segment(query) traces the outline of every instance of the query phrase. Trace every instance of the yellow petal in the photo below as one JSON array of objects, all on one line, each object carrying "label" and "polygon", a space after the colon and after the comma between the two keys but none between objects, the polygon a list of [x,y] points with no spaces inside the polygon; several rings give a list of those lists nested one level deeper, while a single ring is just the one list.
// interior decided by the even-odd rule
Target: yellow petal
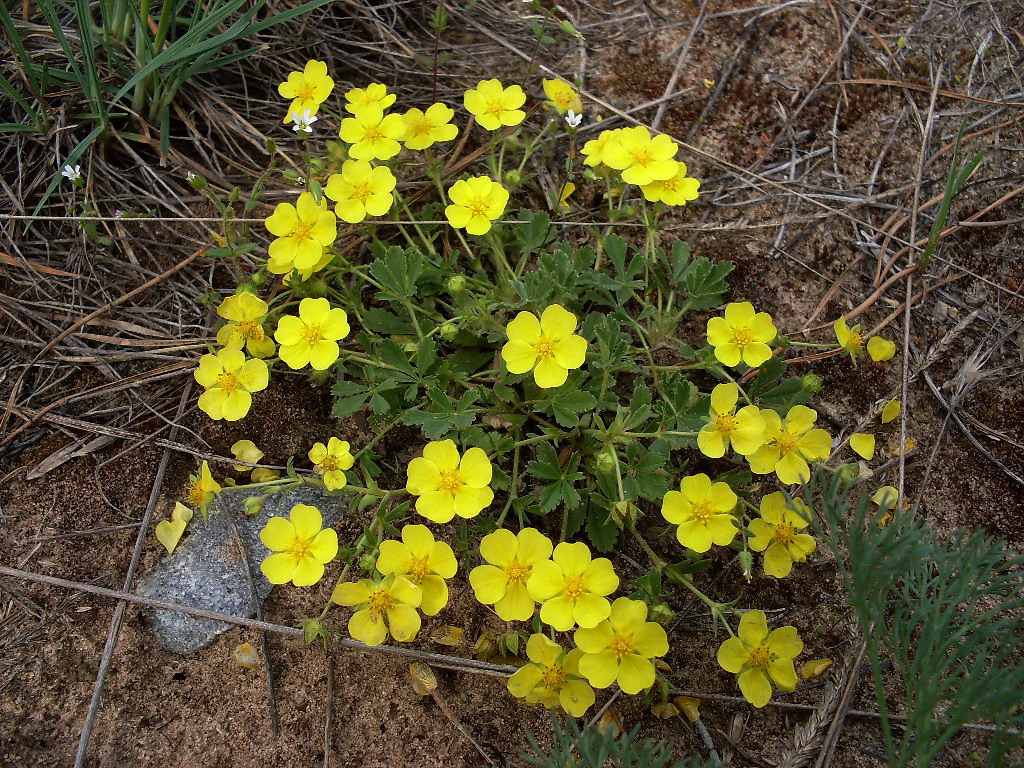
[{"label": "yellow petal", "polygon": [[369,646],[377,646],[384,642],[387,636],[387,630],[383,618],[367,609],[354,613],[349,622],[348,627],[351,637]]},{"label": "yellow petal", "polygon": [[899,416],[901,408],[901,402],[897,399],[892,399],[886,403],[882,410],[881,421],[883,424],[891,422]]},{"label": "yellow petal", "polygon": [[749,653],[744,646],[742,641],[737,637],[732,637],[725,640],[719,648],[717,652],[717,660],[720,666],[727,671],[733,673],[738,673],[749,660]]},{"label": "yellow petal", "polygon": [[771,685],[766,674],[757,668],[751,668],[739,674],[738,681],[741,692],[746,699],[757,708],[762,708],[770,701],[772,692]]},{"label": "yellow petal", "polygon": [[869,461],[873,458],[875,450],[875,435],[867,433],[853,433],[849,439],[850,446],[859,456]]},{"label": "yellow petal", "polygon": [[888,361],[894,357],[897,348],[894,342],[878,336],[872,336],[867,343],[867,350],[869,355],[873,361],[878,362]]},{"label": "yellow petal", "polygon": [[166,549],[169,555],[173,553],[183,533],[188,521],[180,519],[178,520],[164,520],[159,522],[156,527],[155,533],[158,540]]},{"label": "yellow petal", "polygon": [[821,676],[832,664],[832,660],[828,658],[822,659],[815,659],[804,663],[800,668],[800,677],[806,680],[813,680]]}]

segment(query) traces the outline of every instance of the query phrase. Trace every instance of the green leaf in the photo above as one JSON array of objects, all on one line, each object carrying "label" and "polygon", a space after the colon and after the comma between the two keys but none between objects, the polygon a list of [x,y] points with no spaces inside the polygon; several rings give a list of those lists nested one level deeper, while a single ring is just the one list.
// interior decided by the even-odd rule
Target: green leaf
[{"label": "green leaf", "polygon": [[331,412],[335,417],[342,418],[356,412],[368,400],[370,388],[350,380],[344,380],[336,383],[332,388],[332,394],[337,397]]},{"label": "green leaf", "polygon": [[524,256],[534,252],[545,245],[555,234],[548,214],[542,211],[534,212],[527,209],[520,209],[517,214],[519,221],[525,221],[525,224],[514,225],[512,229],[519,246],[520,253]]},{"label": "green leaf", "polygon": [[470,426],[476,419],[476,410],[471,407],[478,397],[477,390],[473,389],[466,392],[457,404],[453,404],[450,398],[437,388],[430,388],[427,393],[431,403],[430,410],[425,410],[418,407],[408,410],[403,417],[404,422],[411,426],[420,426],[426,436],[432,440],[439,440],[452,431]]},{"label": "green leaf", "polygon": [[545,413],[552,413],[560,426],[570,429],[579,426],[581,420],[579,412],[592,410],[596,404],[596,398],[591,394],[577,388],[585,375],[574,374],[566,384],[553,392],[548,399],[537,405],[538,409]]},{"label": "green leaf", "polygon": [[388,335],[409,335],[414,332],[412,326],[393,313],[383,308],[372,308],[362,313],[363,326],[368,330],[376,333]]},{"label": "green leaf", "polygon": [[372,262],[369,269],[371,276],[380,284],[384,297],[401,301],[411,299],[417,293],[417,282],[423,270],[424,264],[424,257],[413,249],[407,250],[392,245],[385,253],[383,259],[379,258]]},{"label": "green leaf", "polygon": [[690,295],[689,308],[699,310],[720,306],[728,289],[727,283],[723,279],[734,270],[734,263],[727,261],[714,263],[705,258],[701,257],[690,263],[685,275],[686,289]]},{"label": "green leaf", "polygon": [[586,529],[588,537],[596,549],[601,552],[609,552],[613,550],[618,542],[620,531],[611,516],[610,510],[600,508],[595,505],[592,505],[587,516]]},{"label": "green leaf", "polygon": [[446,362],[451,373],[461,378],[466,378],[479,371],[495,358],[493,352],[477,352],[469,350],[460,350],[446,357]]}]

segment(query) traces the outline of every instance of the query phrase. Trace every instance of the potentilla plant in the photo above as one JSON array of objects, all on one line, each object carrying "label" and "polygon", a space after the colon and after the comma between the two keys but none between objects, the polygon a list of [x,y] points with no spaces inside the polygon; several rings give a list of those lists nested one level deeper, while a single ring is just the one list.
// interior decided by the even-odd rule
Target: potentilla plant
[{"label": "potentilla plant", "polygon": [[[595,691],[617,686],[627,695],[668,688],[661,661],[672,649],[668,584],[700,599],[728,635],[716,658],[755,707],[797,684],[792,660],[803,649],[795,627],[769,629],[764,614],[711,598],[700,589],[699,574],[719,559],[740,579],[753,579],[755,553],[767,578],[784,578],[815,553],[811,505],[796,496],[814,468],[833,457],[835,443],[810,405],[821,379],[787,375],[788,341],[771,317],[746,300],[726,301],[731,263],[695,257],[685,242],[661,243],[658,223],[667,210],[697,199],[700,189],[671,138],[638,126],[605,130],[578,147],[587,110],[575,88],[560,79],[519,85],[486,78],[467,90],[462,104],[402,104],[384,83],[370,83],[345,93],[344,113],[331,112],[334,82],[315,60],[281,84],[285,116],[302,140],[304,174],[283,174],[297,189],[265,218],[271,240],[261,267],[218,304],[218,346],[198,362],[199,406],[210,418],[240,421],[256,410],[276,370],[308,371],[314,383],[331,383],[335,417],[365,413],[377,434],[360,446],[355,435],[339,434],[288,460],[283,476],[252,468],[264,455],[250,440],[236,443],[248,513],[258,513],[266,496],[303,483],[354,496],[356,509],[376,509],[359,540],[339,543],[316,509],[302,504],[266,523],[263,572],[272,583],[309,587],[328,577],[335,585],[321,615],[304,623],[307,639],[329,635],[337,605],[344,607],[349,634],[368,645],[416,641],[423,618],[443,614],[453,579],[468,582],[477,601],[510,625],[504,646],[513,652],[528,635],[522,667],[508,682],[513,695],[581,717],[595,702]],[[550,211],[571,208],[571,190],[585,186],[604,196],[610,222],[640,221],[632,244],[605,223],[588,228],[590,237],[563,242],[549,213],[516,206],[535,196],[530,159],[547,159],[565,172]],[[389,477],[379,465],[378,441],[401,424],[422,435],[403,477]],[[867,340],[843,318],[836,322],[836,342],[809,345],[857,355],[864,345],[875,360],[892,357],[891,342]],[[650,571],[627,584],[606,554],[630,542],[645,551]],[[219,487],[205,463],[188,490],[188,501],[203,513]],[[171,550],[189,521],[180,513],[160,530],[160,540]],[[698,312],[704,333],[681,337],[679,321]],[[863,456],[867,443],[862,435],[852,445]],[[687,469],[702,456],[702,473]]]}]

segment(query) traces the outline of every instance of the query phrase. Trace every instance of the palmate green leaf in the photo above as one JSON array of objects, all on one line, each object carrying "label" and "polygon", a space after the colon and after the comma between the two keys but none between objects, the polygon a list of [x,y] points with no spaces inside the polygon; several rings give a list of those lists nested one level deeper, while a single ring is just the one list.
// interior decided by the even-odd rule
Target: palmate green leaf
[{"label": "palmate green leaf", "polygon": [[521,254],[525,256],[539,250],[551,240],[555,232],[548,214],[542,211],[534,212],[527,209],[520,209],[517,214],[518,220],[527,223],[512,226],[512,230]]},{"label": "palmate green leaf", "polygon": [[724,278],[734,270],[734,263],[727,261],[714,263],[702,257],[691,262],[685,273],[685,283],[686,289],[690,296],[688,303],[690,309],[701,310],[720,306],[724,300],[724,296],[728,289]]},{"label": "palmate green leaf", "polygon": [[579,506],[581,497],[574,484],[584,477],[578,470],[581,459],[580,453],[572,453],[564,467],[559,466],[558,455],[549,443],[543,443],[538,446],[538,459],[527,464],[527,472],[540,480],[552,481],[541,488],[538,501],[542,514],[546,514],[563,502],[571,510]]},{"label": "palmate green leaf", "polygon": [[580,425],[581,419],[580,414],[592,411],[596,404],[596,398],[588,392],[580,390],[588,375],[580,371],[573,371],[564,385],[551,391],[545,399],[536,404],[536,409],[542,413],[551,413],[559,425],[568,429],[572,429]]},{"label": "palmate green leaf", "polygon": [[620,530],[613,519],[611,508],[603,508],[592,500],[586,517],[586,531],[589,539],[597,550],[604,553],[612,551],[618,542],[620,535]]},{"label": "palmate green leaf", "polygon": [[362,313],[361,317],[363,325],[366,329],[375,333],[386,335],[411,335],[414,331],[413,327],[407,322],[401,319],[394,313],[380,307],[369,309]]},{"label": "palmate green leaf", "polygon": [[369,273],[381,286],[380,296],[389,300],[407,301],[417,294],[417,282],[423,271],[425,259],[418,251],[392,246],[385,253],[383,259],[377,258],[370,264]]},{"label": "palmate green leaf", "polygon": [[425,409],[418,407],[408,410],[402,418],[405,423],[412,426],[420,426],[426,436],[431,440],[440,440],[450,432],[468,427],[476,420],[478,409],[472,407],[478,398],[478,390],[474,389],[468,390],[456,404],[445,393],[435,387],[431,387],[426,391],[431,404]]},{"label": "palmate green leaf", "polygon": [[332,415],[341,418],[351,415],[364,405],[370,396],[370,388],[350,380],[338,381],[332,388],[331,392],[337,398],[332,409]]}]

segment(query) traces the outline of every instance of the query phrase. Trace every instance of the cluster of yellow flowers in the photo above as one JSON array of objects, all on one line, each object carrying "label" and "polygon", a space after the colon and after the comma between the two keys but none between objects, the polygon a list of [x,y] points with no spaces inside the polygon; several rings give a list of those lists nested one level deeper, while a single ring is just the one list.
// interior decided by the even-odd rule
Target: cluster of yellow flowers
[{"label": "cluster of yellow flowers", "polygon": [[596,138],[587,142],[580,151],[585,157],[585,164],[592,167],[604,166],[620,173],[621,180],[625,183],[637,185],[646,200],[674,206],[679,206],[697,198],[700,184],[699,180],[687,176],[687,165],[675,159],[679,146],[668,136],[663,134],[653,135],[644,125],[602,131]]}]

